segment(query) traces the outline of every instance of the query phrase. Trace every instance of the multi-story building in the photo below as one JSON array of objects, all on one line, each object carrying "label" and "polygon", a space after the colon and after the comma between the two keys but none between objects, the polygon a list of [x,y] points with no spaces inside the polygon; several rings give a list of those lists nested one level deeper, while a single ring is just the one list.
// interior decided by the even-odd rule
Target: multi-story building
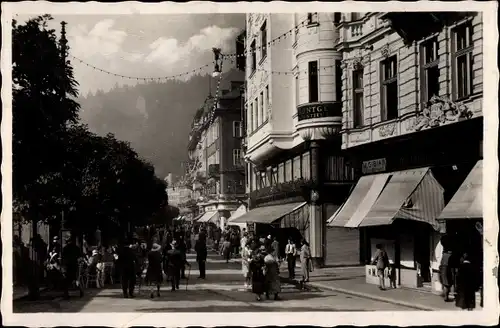
[{"label": "multi-story building", "polygon": [[[329,225],[360,229],[363,240],[361,250],[368,261],[373,256],[376,244],[383,244],[397,272],[397,284],[410,287],[440,290],[438,271],[443,248],[451,248],[460,255],[466,249],[480,269],[482,268],[482,209],[481,192],[482,188],[483,92],[483,26],[481,13],[449,12],[411,12],[379,13],[344,13],[338,27],[340,32],[336,50],[342,53],[342,147],[359,180],[342,207],[330,220]],[[367,282],[377,283],[376,268],[367,261],[366,270]],[[445,231],[449,238],[441,239]]]},{"label": "multi-story building", "polygon": [[217,103],[213,112],[215,98],[211,98],[207,103],[195,126],[196,132],[192,132],[193,138],[189,145],[190,159],[197,168],[193,171],[195,183],[193,187],[194,195],[198,200],[201,212],[197,222],[213,222],[223,227],[230,216],[240,205],[245,196],[244,176],[245,172],[241,154],[242,125],[241,114],[241,87],[243,83],[243,71],[237,78],[238,74],[233,72],[233,78],[228,89],[222,89],[217,98]]},{"label": "multi-story building", "polygon": [[352,170],[342,156],[340,132],[342,124],[342,114],[339,84],[341,76],[339,69],[342,56],[340,52],[334,49],[334,43],[339,37],[336,26],[340,13],[267,14],[261,13],[249,13],[246,17],[246,50],[247,54],[245,108],[247,179],[246,185],[249,196],[250,211],[234,221],[251,223],[258,236],[269,233],[279,238],[284,247],[287,237],[292,237],[298,244],[302,238],[310,243],[312,257],[320,264],[356,264],[360,262],[359,231],[335,227],[326,229],[326,219],[332,215],[347,196],[353,182]]}]

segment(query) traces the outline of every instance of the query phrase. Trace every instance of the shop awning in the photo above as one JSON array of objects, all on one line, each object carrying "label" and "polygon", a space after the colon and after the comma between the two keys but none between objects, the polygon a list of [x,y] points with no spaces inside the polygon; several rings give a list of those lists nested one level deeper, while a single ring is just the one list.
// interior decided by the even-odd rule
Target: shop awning
[{"label": "shop awning", "polygon": [[204,214],[205,213],[201,213],[199,214],[191,220],[194,222],[197,222]]},{"label": "shop awning", "polygon": [[429,167],[425,168],[415,169],[391,173],[390,178],[371,208],[359,224],[359,227],[386,225],[391,224],[396,218],[413,220],[430,223],[434,228],[439,230],[439,224],[436,220],[444,207],[444,190],[437,180],[433,176]]},{"label": "shop awning", "polygon": [[294,203],[282,204],[278,205],[258,207],[247,212],[231,221],[231,222],[236,223],[264,223],[269,224],[298,209],[308,203],[305,202],[296,202]]},{"label": "shop awning", "polygon": [[219,217],[218,211],[207,211],[199,218],[197,222],[203,223],[218,219]]},{"label": "shop awning", "polygon": [[367,213],[373,205],[386,183],[390,175],[388,174],[378,174],[374,175],[364,176],[359,179],[355,187],[344,204],[330,217],[327,224],[328,226],[343,227],[357,227]]},{"label": "shop awning", "polygon": [[234,220],[243,215],[247,213],[247,211],[245,205],[242,205],[236,209],[236,211],[231,212],[231,216],[226,224],[232,226],[237,226],[244,227],[247,225],[244,223],[240,223],[234,222]]},{"label": "shop awning", "polygon": [[483,161],[479,160],[476,164],[453,197],[443,210],[439,217],[440,220],[453,219],[478,219],[483,217],[482,186],[483,186],[482,181]]}]

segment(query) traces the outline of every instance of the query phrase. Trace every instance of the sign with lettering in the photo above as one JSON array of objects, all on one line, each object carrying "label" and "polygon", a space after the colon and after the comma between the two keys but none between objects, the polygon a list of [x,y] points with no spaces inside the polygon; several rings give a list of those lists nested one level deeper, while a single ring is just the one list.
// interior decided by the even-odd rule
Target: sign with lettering
[{"label": "sign with lettering", "polygon": [[207,212],[216,211],[217,209],[216,205],[209,205],[211,206],[206,206],[205,208],[205,212]]},{"label": "sign with lettering", "polygon": [[381,158],[372,160],[362,162],[362,173],[364,174],[368,174],[380,172],[384,172],[386,169],[386,159],[384,158]]},{"label": "sign with lettering", "polygon": [[337,116],[342,117],[342,108],[340,102],[322,102],[320,103],[316,103],[304,104],[297,107],[298,121],[317,118],[332,117]]}]

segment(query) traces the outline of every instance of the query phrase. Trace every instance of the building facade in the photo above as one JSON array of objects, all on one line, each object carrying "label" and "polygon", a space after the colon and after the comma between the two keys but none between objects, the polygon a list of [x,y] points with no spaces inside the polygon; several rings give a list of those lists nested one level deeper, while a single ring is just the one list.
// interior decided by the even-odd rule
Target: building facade
[{"label": "building facade", "polygon": [[193,138],[188,147],[189,155],[191,160],[194,197],[198,202],[200,212],[197,221],[202,222],[213,222],[223,228],[233,212],[240,206],[245,197],[245,175],[241,147],[242,133],[241,106],[242,102],[241,87],[243,83],[243,71],[238,81],[231,81],[229,88],[221,90],[214,107],[215,98],[210,98],[201,111],[197,122],[193,125],[195,130],[192,134]]},{"label": "building facade", "polygon": [[345,198],[353,182],[352,171],[341,153],[341,141],[342,113],[339,88],[341,53],[334,49],[334,43],[338,36],[336,25],[340,19],[338,13],[275,14],[249,13],[246,17],[247,34],[245,39],[247,52],[245,105],[244,114],[246,131],[245,154],[247,178],[246,189],[249,196],[250,211],[236,220],[252,224],[258,235],[271,234],[279,238],[284,247],[287,237],[292,237],[298,244],[302,238],[310,243],[312,256],[318,264],[355,264],[360,262],[359,231],[336,227],[326,229],[326,219],[332,215]]},{"label": "building facade", "polygon": [[[357,183],[339,211],[330,218],[329,225],[358,229],[364,242],[361,251],[365,254],[367,283],[377,283],[376,270],[370,263],[377,244],[384,244],[391,262],[397,268],[397,285],[441,291],[438,274],[443,247],[452,248],[459,253],[466,249],[473,257],[478,268],[482,268],[482,252],[481,229],[482,216],[481,187],[483,125],[482,110],[483,104],[482,13],[418,13],[414,12],[376,13],[343,13],[339,28],[339,39],[334,48],[342,53],[342,149],[352,166]],[[442,243],[443,234],[462,243],[461,249],[456,243]]]}]

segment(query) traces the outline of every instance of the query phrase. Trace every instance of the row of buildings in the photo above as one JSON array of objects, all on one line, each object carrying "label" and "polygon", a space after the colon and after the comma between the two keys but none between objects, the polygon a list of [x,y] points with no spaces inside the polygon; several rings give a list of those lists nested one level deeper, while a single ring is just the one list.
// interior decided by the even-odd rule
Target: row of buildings
[{"label": "row of buildings", "polygon": [[[482,13],[474,12],[370,12],[356,13],[246,14],[246,33],[239,41],[238,68],[244,66],[244,84],[235,83],[219,97],[213,121],[208,115],[200,115],[193,125],[189,147],[190,158],[194,167],[194,190],[203,190],[195,197],[201,210],[198,220],[245,225],[259,234],[293,230],[309,242],[316,265],[365,265],[367,282],[376,283],[375,268],[370,264],[377,243],[384,245],[397,272],[397,284],[408,287],[440,290],[438,269],[443,247],[461,247],[458,252],[467,251],[482,268],[483,37]],[[209,113],[214,101],[210,98],[201,112]]]}]

